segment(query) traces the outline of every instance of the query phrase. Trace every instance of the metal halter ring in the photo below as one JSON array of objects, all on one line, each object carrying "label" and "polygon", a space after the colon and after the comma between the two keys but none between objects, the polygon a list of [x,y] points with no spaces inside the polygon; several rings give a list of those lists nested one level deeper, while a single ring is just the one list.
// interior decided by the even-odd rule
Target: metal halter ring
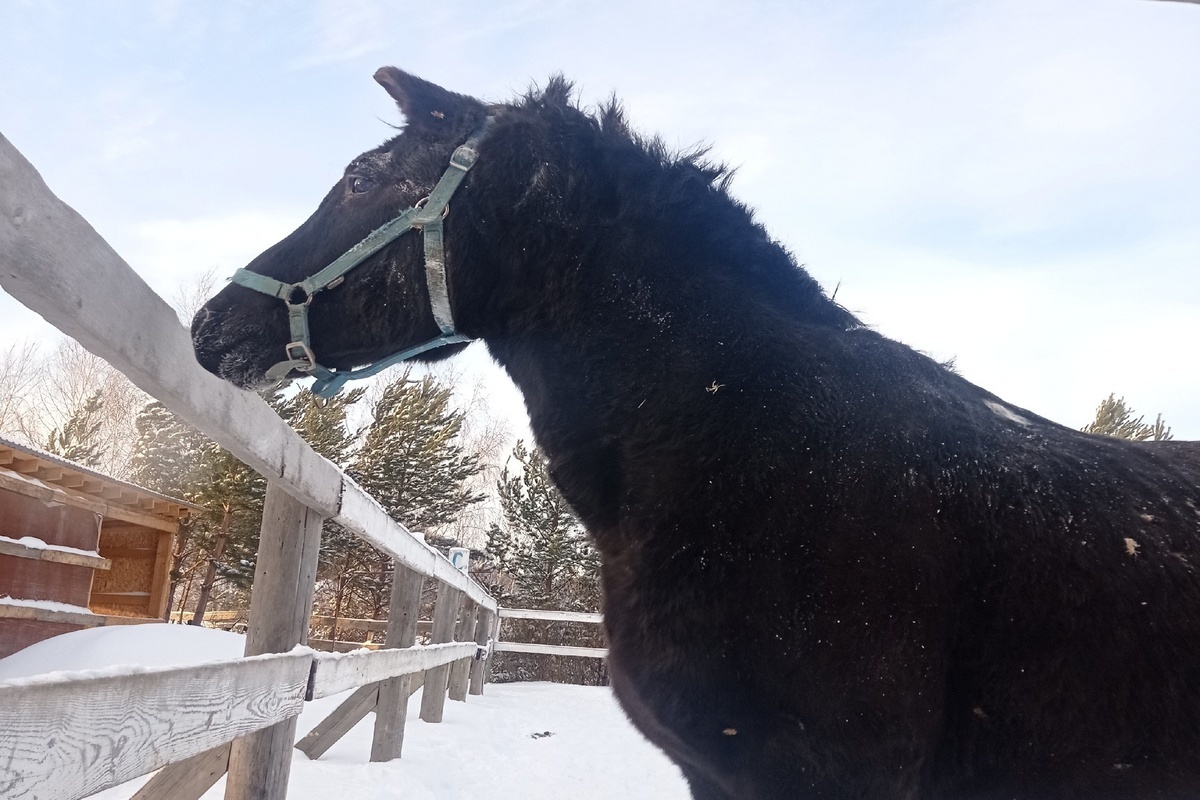
[{"label": "metal halter ring", "polygon": [[[288,287],[287,296],[283,299],[287,305],[292,307],[301,306],[310,306],[313,300],[313,294],[299,282]],[[301,302],[293,302],[292,298],[293,293],[298,291],[304,293],[305,299]]]},{"label": "metal halter ring", "polygon": [[[413,208],[416,210],[420,210],[424,208],[430,199],[428,194],[414,203]],[[443,220],[447,217],[449,210],[449,203],[447,202],[443,207],[441,215]]]}]

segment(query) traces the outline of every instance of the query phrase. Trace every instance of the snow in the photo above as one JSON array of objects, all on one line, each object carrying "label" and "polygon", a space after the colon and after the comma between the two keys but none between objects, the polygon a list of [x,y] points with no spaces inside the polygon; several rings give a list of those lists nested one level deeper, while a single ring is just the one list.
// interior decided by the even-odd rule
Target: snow
[{"label": "snow", "polygon": [[5,595],[0,598],[0,605],[30,607],[58,611],[63,611],[81,614],[93,615],[92,611],[86,607],[54,601],[16,598]]},{"label": "snow", "polygon": [[[447,701],[443,723],[429,724],[419,720],[420,691],[411,698],[402,760],[384,763],[369,763],[374,716],[369,715],[316,762],[294,750],[288,800],[323,800],[341,796],[364,800],[477,800],[560,800],[566,796],[579,800],[687,800],[691,797],[677,768],[630,725],[607,687],[585,687],[543,683],[487,684],[484,696],[470,696],[467,703]],[[243,635],[185,625],[151,624],[82,630],[43,641],[0,661],[0,681],[62,670],[122,670],[133,673],[147,668],[239,658],[243,651]],[[345,694],[307,703],[297,725],[297,738],[311,730],[345,698]],[[148,775],[92,796],[98,800],[127,800],[148,780]],[[224,779],[203,797],[218,800],[224,794]]]},{"label": "snow", "polygon": [[96,557],[99,557],[99,553],[94,550],[85,550],[62,545],[49,544],[42,540],[31,536],[27,536],[17,539],[4,536],[0,536],[0,542],[8,542],[18,544],[31,549],[38,549]]}]

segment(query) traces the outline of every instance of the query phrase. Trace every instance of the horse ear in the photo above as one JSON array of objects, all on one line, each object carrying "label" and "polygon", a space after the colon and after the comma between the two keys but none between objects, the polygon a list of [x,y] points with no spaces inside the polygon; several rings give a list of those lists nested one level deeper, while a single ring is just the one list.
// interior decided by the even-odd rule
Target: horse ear
[{"label": "horse ear", "polygon": [[474,101],[464,96],[450,92],[437,85],[393,67],[387,66],[376,71],[374,78],[397,103],[409,126],[419,128],[435,128],[448,121]]}]

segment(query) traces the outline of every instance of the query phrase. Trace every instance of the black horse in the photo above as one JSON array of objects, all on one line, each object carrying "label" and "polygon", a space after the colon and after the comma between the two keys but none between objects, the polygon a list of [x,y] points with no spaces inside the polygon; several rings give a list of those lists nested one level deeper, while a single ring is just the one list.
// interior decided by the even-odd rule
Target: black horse
[{"label": "black horse", "polygon": [[[261,387],[268,371],[346,370],[430,343],[480,339],[521,389],[554,478],[601,550],[613,688],[634,724],[680,766],[697,798],[992,798],[1197,798],[1200,788],[1200,446],[1185,442],[1135,443],[1079,433],[1006,403],[925,356],[867,329],[829,297],[726,191],[727,172],[697,154],[677,155],[632,133],[615,103],[592,115],[572,105],[570,85],[559,79],[511,104],[490,106],[387,67],[376,74],[408,120],[402,134],[354,160],[309,221],[249,264],[249,271],[279,279],[257,285],[247,276],[207,302],[192,328],[197,357],[208,369],[244,388]],[[294,287],[430,192],[440,175],[466,176],[447,208],[424,209],[416,228],[444,221],[445,251],[428,228],[384,243],[330,286]],[[312,334],[284,349],[297,335],[273,293],[306,310]],[[465,346],[451,343],[418,357],[443,358]]]}]

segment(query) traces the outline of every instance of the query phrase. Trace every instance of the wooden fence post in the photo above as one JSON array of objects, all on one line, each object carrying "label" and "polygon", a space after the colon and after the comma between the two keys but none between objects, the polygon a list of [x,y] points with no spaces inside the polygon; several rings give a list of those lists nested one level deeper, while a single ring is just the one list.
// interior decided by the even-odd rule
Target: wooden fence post
[{"label": "wooden fence post", "polygon": [[501,640],[501,631],[502,619],[499,606],[493,617],[491,635],[493,645],[487,657],[484,670],[485,676],[485,683],[489,680],[492,673],[494,655],[498,651],[497,646]]},{"label": "wooden fence post", "polygon": [[[477,657],[471,662],[469,678],[469,690],[471,695],[482,695],[488,663],[488,657]],[[492,629],[494,613],[481,605],[478,609],[478,618],[475,630],[475,643],[481,647],[486,647],[489,639],[492,635]]]},{"label": "wooden fence post", "polygon": [[[465,702],[467,694],[470,669],[473,659],[468,658],[454,662],[451,666],[448,687],[450,700]],[[466,598],[454,639],[460,642],[469,642],[474,640],[479,608],[477,604]]]},{"label": "wooden fence post", "polygon": [[[452,642],[462,598],[462,592],[444,582],[439,582],[430,643]],[[449,666],[443,665],[426,671],[423,685],[420,716],[423,721],[437,723],[442,721],[446,695]]]},{"label": "wooden fence post", "polygon": [[[404,738],[407,708],[412,675],[404,675],[380,682],[370,761],[386,761],[400,757]],[[395,561],[385,648],[406,648],[415,645],[423,582],[423,576]]]},{"label": "wooden fence post", "polygon": [[[276,482],[269,480],[265,497],[258,554],[253,584],[245,656],[274,652],[286,652],[306,642],[314,592],[322,519],[319,514],[291,496]],[[282,800],[286,797],[297,718],[287,721],[235,740],[230,755],[225,800]]]}]

